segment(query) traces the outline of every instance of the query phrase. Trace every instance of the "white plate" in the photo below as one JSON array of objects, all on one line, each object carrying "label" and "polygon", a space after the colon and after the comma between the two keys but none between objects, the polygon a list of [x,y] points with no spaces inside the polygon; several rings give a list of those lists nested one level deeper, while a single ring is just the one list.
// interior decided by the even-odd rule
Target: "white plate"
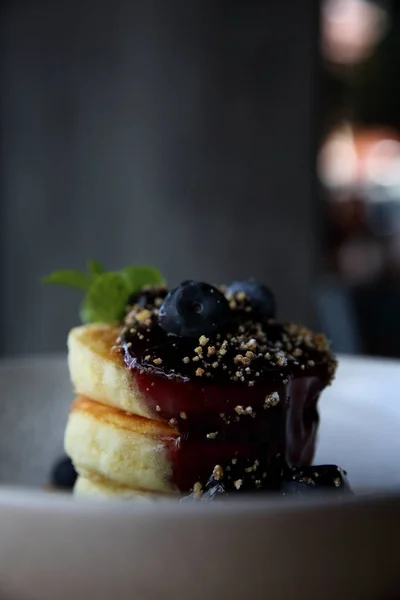
[{"label": "white plate", "polygon": [[[400,531],[400,499],[398,495],[350,499],[341,505],[316,499],[310,502],[255,501],[203,506],[183,505],[134,506],[84,503],[67,497],[3,487],[0,491],[0,599],[31,600],[136,599],[235,600],[275,598],[392,598],[400,589],[397,548]],[[400,483],[400,403],[397,396],[400,385],[400,362],[343,358],[336,382],[321,399],[322,422],[317,462],[339,463],[349,471],[349,478],[355,489],[396,490]],[[0,476],[3,482],[35,485],[45,481],[49,467],[61,448],[62,432],[71,397],[64,356],[40,359],[0,363],[0,388],[2,392],[0,423]]]},{"label": "white plate", "polygon": [[333,463],[341,465],[348,471],[351,484],[355,491],[359,492],[365,489],[375,489],[400,488],[400,361],[341,357],[337,376],[332,386],[324,391],[320,401],[320,409],[321,421],[318,450],[315,459],[316,464]]}]

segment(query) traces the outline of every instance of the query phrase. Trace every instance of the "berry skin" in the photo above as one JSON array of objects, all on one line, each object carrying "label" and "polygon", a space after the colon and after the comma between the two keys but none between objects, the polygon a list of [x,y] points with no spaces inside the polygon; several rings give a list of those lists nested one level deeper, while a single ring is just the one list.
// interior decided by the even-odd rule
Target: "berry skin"
[{"label": "berry skin", "polygon": [[228,301],[218,289],[206,283],[191,280],[184,282],[169,293],[160,308],[158,320],[160,327],[167,333],[181,337],[194,338],[203,335],[210,335],[225,330],[230,318],[230,310]]},{"label": "berry skin", "polygon": [[53,485],[59,488],[68,489],[72,489],[75,483],[77,476],[77,474],[70,458],[68,457],[64,457],[56,462],[52,470],[51,477],[51,481]]},{"label": "berry skin", "polygon": [[[228,298],[232,297],[239,300],[239,308],[241,308],[241,304],[250,306],[253,312],[264,319],[268,319],[275,318],[276,310],[276,304],[274,295],[269,288],[253,280],[248,280],[244,281],[238,281],[231,283],[226,292]],[[241,294],[245,294],[245,298],[241,301]]]}]

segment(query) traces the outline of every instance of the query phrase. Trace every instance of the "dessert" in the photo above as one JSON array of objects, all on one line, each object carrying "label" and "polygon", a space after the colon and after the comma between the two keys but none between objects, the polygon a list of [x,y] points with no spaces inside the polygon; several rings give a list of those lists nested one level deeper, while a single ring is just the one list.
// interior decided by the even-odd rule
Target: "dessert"
[{"label": "dessert", "polygon": [[50,275],[47,282],[73,284],[87,292],[82,309],[83,325],[72,329],[68,337],[69,370],[76,394],[65,431],[65,449],[78,474],[74,492],[86,496],[147,501],[186,497],[193,499],[215,499],[247,492],[302,493],[323,483],[324,487],[348,489],[344,475],[336,466],[315,467],[308,471],[314,456],[319,419],[317,405],[320,394],[333,380],[337,363],[325,337],[295,324],[280,324],[275,317],[275,300],[269,288],[250,280],[219,287],[190,280],[169,291],[157,270],[146,268],[129,268],[116,273],[105,273],[100,264],[91,262],[89,275],[67,271]]}]

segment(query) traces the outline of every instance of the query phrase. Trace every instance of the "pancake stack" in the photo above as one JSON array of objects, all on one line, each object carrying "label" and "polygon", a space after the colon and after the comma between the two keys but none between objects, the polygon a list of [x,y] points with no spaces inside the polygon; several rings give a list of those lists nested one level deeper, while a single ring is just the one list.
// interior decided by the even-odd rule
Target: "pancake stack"
[{"label": "pancake stack", "polygon": [[167,460],[166,447],[176,441],[178,430],[161,420],[154,420],[141,399],[141,394],[129,372],[120,353],[114,346],[120,329],[106,325],[85,325],[71,330],[68,340],[68,356],[70,375],[77,396],[72,406],[65,433],[65,450],[72,460],[78,473],[78,477],[75,487],[75,493],[83,496],[148,501],[175,498],[177,490],[171,481],[171,467]]},{"label": "pancake stack", "polygon": [[241,493],[280,492],[289,467],[311,465],[314,456],[319,419],[317,405],[320,394],[334,377],[336,362],[325,337],[295,324],[279,324],[274,317],[275,306],[271,292],[259,284],[241,282],[224,291],[202,282],[186,281],[173,290],[154,288],[140,292],[120,316],[119,326],[90,324],[72,329],[68,339],[70,376],[76,392],[65,432],[65,449],[78,474],[75,489],[76,494],[100,498],[148,501],[185,497],[206,499]]}]

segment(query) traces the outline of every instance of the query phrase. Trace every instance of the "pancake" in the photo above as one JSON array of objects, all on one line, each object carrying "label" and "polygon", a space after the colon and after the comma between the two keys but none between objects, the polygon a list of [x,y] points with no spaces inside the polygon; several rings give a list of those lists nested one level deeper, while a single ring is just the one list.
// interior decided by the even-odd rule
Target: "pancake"
[{"label": "pancake", "polygon": [[132,489],[124,486],[115,485],[108,480],[97,478],[79,476],[74,488],[74,493],[76,496],[98,500],[113,500],[130,501],[151,503],[155,502],[177,500],[179,497],[170,494],[154,493],[143,490]]},{"label": "pancake", "polygon": [[135,383],[135,379],[126,367],[121,353],[114,349],[115,342],[120,332],[120,328],[107,325],[85,325],[71,329],[68,338],[68,361],[71,380],[78,395],[82,395],[107,405],[147,418],[157,419],[157,415],[150,411]]},{"label": "pancake", "polygon": [[65,451],[72,460],[79,475],[105,478],[118,485],[136,489],[168,493],[177,490],[170,481],[172,473],[167,454],[168,446],[175,443],[178,436],[178,431],[165,422],[148,419],[124,412],[82,396],[79,396],[73,404],[66,428],[64,441]]}]

